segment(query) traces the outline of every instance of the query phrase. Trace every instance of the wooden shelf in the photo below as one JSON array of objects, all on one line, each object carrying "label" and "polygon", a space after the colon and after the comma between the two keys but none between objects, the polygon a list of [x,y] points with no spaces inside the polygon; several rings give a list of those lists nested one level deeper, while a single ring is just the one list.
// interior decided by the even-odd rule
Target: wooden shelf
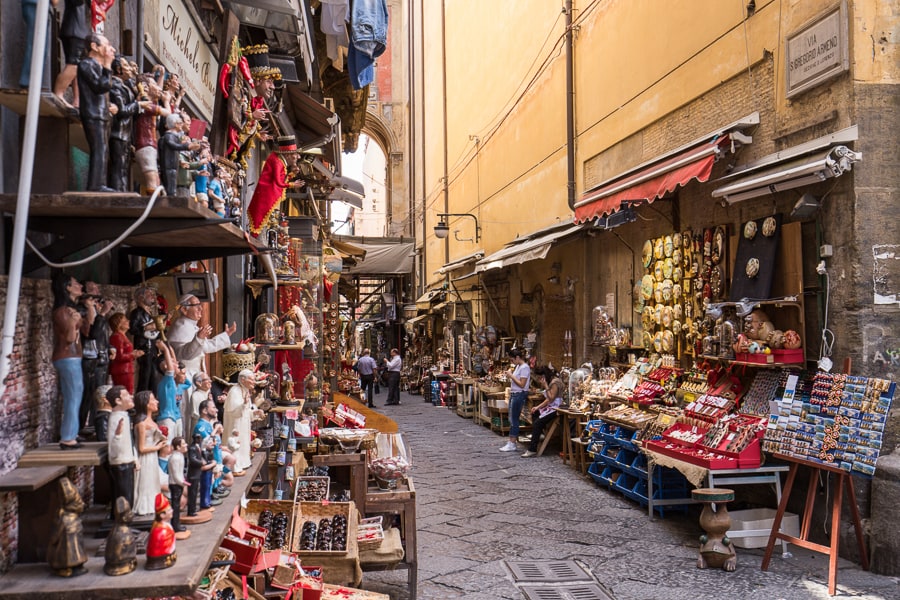
[{"label": "wooden shelf", "polygon": [[[230,524],[233,511],[265,462],[265,453],[256,453],[245,476],[236,478],[230,493],[216,509],[211,522],[191,527],[192,534],[189,539],[177,542],[178,560],[173,567],[160,571],[147,571],[144,566],[147,558],[139,555],[137,569],[129,574],[116,577],[107,576],[103,570],[105,557],[96,555],[102,539],[92,538],[92,531],[84,531],[85,552],[89,558],[85,566],[89,572],[74,578],[54,577],[46,563],[18,563],[8,572],[0,577],[0,598],[22,599],[63,600],[74,598],[117,599],[165,596],[191,596],[200,584]],[[76,451],[65,451],[72,455]]]}]

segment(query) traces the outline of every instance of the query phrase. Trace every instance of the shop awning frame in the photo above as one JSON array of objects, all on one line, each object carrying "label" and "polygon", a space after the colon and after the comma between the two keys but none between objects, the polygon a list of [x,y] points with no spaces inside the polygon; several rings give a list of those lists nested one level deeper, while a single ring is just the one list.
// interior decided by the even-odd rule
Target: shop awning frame
[{"label": "shop awning frame", "polygon": [[484,250],[480,249],[472,253],[459,258],[445,264],[436,271],[435,274],[445,274],[471,263],[478,261],[484,257]]},{"label": "shop awning frame", "polygon": [[852,170],[853,163],[862,160],[862,153],[855,152],[843,145],[837,145],[823,152],[795,160],[785,162],[773,168],[739,178],[728,184],[713,190],[712,196],[728,204],[821,182],[827,179],[839,177],[844,173]]},{"label": "shop awning frame", "polygon": [[695,179],[702,182],[708,181],[714,163],[727,151],[734,152],[739,144],[752,144],[752,138],[742,132],[759,124],[759,112],[754,112],[746,117],[720,128],[695,140],[625,171],[586,191],[575,205],[575,223],[584,223],[598,217],[603,217],[618,211],[621,207],[643,202],[651,203]]},{"label": "shop awning frame", "polygon": [[502,249],[476,262],[474,273],[479,273],[494,269],[501,268],[534,260],[545,259],[552,245],[567,237],[572,236],[586,230],[589,226],[566,223],[552,226],[517,239],[509,243]]}]

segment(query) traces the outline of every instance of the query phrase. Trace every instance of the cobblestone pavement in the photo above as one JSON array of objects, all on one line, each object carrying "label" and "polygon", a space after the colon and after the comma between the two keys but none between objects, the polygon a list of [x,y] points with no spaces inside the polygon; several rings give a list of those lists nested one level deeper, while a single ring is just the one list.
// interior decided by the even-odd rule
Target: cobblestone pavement
[{"label": "cobblestone pavement", "polygon": [[[543,457],[524,459],[519,452],[498,452],[505,438],[445,407],[434,407],[420,397],[402,393],[400,406],[384,406],[385,392],[375,398],[378,410],[396,420],[410,447],[417,498],[418,542],[418,600],[495,600],[537,598],[592,600],[594,595],[527,595],[514,582],[506,561],[571,559],[592,574],[603,595],[615,600],[704,600],[708,599],[795,600],[827,598],[828,557],[791,546],[793,557],[784,559],[777,550],[766,573],[760,570],[763,549],[738,549],[738,566],[736,572],[696,568],[699,529],[697,510],[650,520],[644,508],[616,493],[605,490],[563,463],[556,453],[547,452]],[[900,599],[900,578],[868,574],[856,564],[840,560],[837,598]],[[365,573],[362,588],[389,594],[393,600],[408,600],[405,570]]]}]

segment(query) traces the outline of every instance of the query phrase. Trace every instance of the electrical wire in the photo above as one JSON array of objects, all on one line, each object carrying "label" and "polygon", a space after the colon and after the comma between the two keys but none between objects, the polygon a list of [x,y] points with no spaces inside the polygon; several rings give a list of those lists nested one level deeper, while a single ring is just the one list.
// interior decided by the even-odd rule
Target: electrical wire
[{"label": "electrical wire", "polygon": [[830,292],[830,279],[827,271],[823,267],[821,275],[825,278],[825,293],[824,314],[822,334],[822,346],[820,352],[820,359],[827,357],[831,358],[833,346],[835,341],[835,335],[828,327],[828,319]]},{"label": "electrical wire", "polygon": [[118,237],[97,252],[85,258],[74,261],[62,263],[56,263],[47,258],[31,241],[26,238],[26,243],[37,256],[47,265],[53,268],[65,268],[72,267],[88,263],[98,258],[120,244],[124,240],[138,227],[147,219],[156,201],[160,194],[165,188],[160,185],[155,189],[148,202],[141,216]]}]

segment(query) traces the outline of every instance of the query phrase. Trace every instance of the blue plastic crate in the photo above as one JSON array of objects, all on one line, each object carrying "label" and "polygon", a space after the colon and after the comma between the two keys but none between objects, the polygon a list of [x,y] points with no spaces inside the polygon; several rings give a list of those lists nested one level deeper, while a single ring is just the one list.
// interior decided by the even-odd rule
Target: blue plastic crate
[{"label": "blue plastic crate", "polygon": [[631,468],[634,473],[640,478],[646,480],[648,476],[646,457],[643,453],[637,453],[634,459],[631,464]]},{"label": "blue plastic crate", "polygon": [[620,472],[619,476],[613,484],[613,487],[618,491],[626,495],[631,492],[637,479],[634,476],[624,472]]},{"label": "blue plastic crate", "polygon": [[595,462],[591,464],[588,468],[588,473],[590,476],[597,484],[607,488],[609,487],[609,481],[603,478],[602,475],[603,471],[606,467],[600,463]]},{"label": "blue plastic crate", "polygon": [[617,443],[624,448],[637,452],[640,450],[634,441],[637,431],[618,426],[615,432],[615,438]]}]

